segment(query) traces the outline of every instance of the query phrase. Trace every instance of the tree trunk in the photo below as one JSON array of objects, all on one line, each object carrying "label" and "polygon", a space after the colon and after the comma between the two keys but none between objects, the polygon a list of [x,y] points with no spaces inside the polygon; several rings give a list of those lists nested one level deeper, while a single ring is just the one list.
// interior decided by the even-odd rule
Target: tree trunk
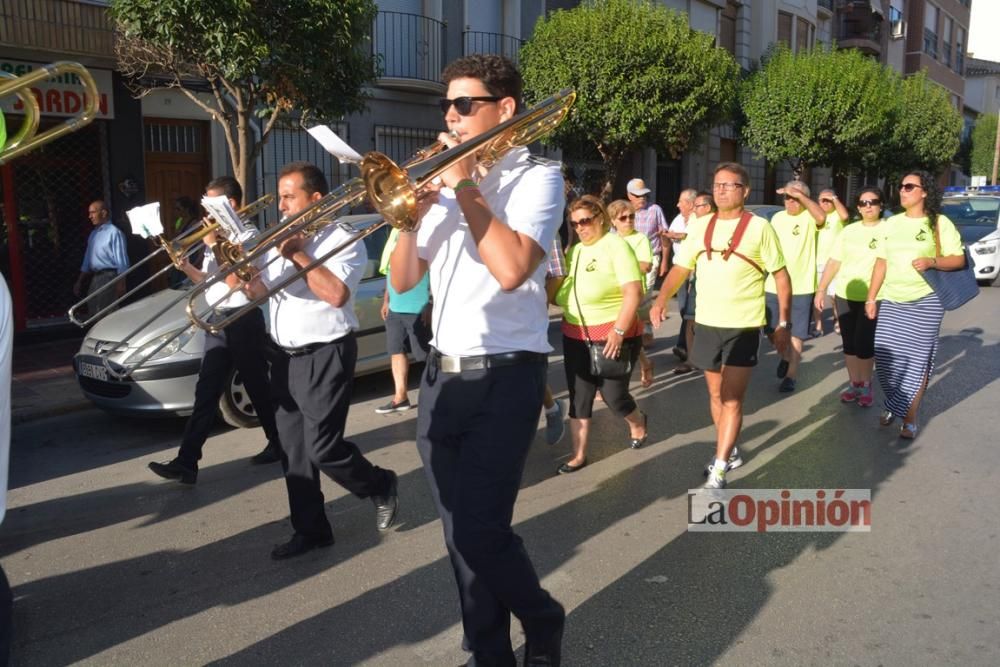
[{"label": "tree trunk", "polygon": [[251,110],[242,104],[237,111],[237,119],[238,163],[234,163],[235,176],[243,189],[244,197],[242,205],[246,205],[249,199],[250,186],[252,183],[254,171],[254,161],[253,157],[256,147],[252,125]]},{"label": "tree trunk", "polygon": [[605,172],[604,182],[599,196],[606,202],[611,201],[617,177],[624,155],[624,151],[616,147],[610,147],[603,144],[597,144],[597,149],[601,156],[604,164]]}]

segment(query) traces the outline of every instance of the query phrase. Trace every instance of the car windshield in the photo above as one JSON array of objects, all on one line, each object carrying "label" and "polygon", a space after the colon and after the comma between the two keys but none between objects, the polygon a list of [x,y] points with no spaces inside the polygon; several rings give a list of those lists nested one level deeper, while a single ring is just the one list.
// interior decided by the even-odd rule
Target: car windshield
[{"label": "car windshield", "polygon": [[998,221],[1000,214],[1000,197],[965,197],[953,199],[945,199],[942,204],[942,213],[950,219],[957,227],[965,243],[973,243],[997,229]]}]

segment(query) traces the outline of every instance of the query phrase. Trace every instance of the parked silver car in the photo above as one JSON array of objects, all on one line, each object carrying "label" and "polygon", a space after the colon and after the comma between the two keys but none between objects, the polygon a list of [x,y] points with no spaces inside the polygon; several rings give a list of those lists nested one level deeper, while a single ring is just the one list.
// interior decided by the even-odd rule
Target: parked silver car
[{"label": "parked silver car", "polygon": [[[187,298],[174,305],[130,341],[126,349],[109,357],[111,364],[126,364],[147,354],[180,329],[184,331],[126,380],[119,380],[109,373],[100,356],[112,348],[154,312],[193,287],[188,283],[182,290],[167,289],[130,304],[106,316],[91,328],[74,358],[74,366],[83,394],[98,406],[112,413],[136,416],[189,415],[193,408],[195,388],[204,348],[204,332],[190,324],[185,311]],[[386,284],[385,277],[378,272],[379,260],[389,232],[387,225],[365,239],[368,255],[368,264],[354,301],[359,322],[357,376],[389,368],[381,310]],[[237,427],[254,427],[259,423],[237,372],[233,369],[225,392],[219,402],[219,414],[228,423]],[[342,217],[338,223],[349,225],[359,231],[382,220],[376,215]]]},{"label": "parked silver car", "polygon": [[986,286],[994,283],[1000,276],[1000,191],[991,188],[956,192],[946,192],[942,201],[942,211],[955,225],[968,248],[975,264],[975,275],[980,284]]}]

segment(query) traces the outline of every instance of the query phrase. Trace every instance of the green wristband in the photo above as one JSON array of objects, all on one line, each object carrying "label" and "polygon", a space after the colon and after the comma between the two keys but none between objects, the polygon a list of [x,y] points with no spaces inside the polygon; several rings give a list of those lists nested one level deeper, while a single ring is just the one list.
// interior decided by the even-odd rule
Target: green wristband
[{"label": "green wristband", "polygon": [[470,188],[478,189],[478,184],[474,181],[470,179],[462,179],[454,186],[453,190],[456,195],[463,190]]}]

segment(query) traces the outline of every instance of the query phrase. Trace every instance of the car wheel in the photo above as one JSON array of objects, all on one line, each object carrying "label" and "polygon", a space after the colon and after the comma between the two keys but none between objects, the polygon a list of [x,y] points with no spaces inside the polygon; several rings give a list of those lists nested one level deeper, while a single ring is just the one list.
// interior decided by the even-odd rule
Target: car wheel
[{"label": "car wheel", "polygon": [[234,368],[230,374],[225,390],[219,400],[219,412],[222,419],[228,424],[237,428],[254,428],[260,425],[253,405],[243,385],[239,372]]}]

